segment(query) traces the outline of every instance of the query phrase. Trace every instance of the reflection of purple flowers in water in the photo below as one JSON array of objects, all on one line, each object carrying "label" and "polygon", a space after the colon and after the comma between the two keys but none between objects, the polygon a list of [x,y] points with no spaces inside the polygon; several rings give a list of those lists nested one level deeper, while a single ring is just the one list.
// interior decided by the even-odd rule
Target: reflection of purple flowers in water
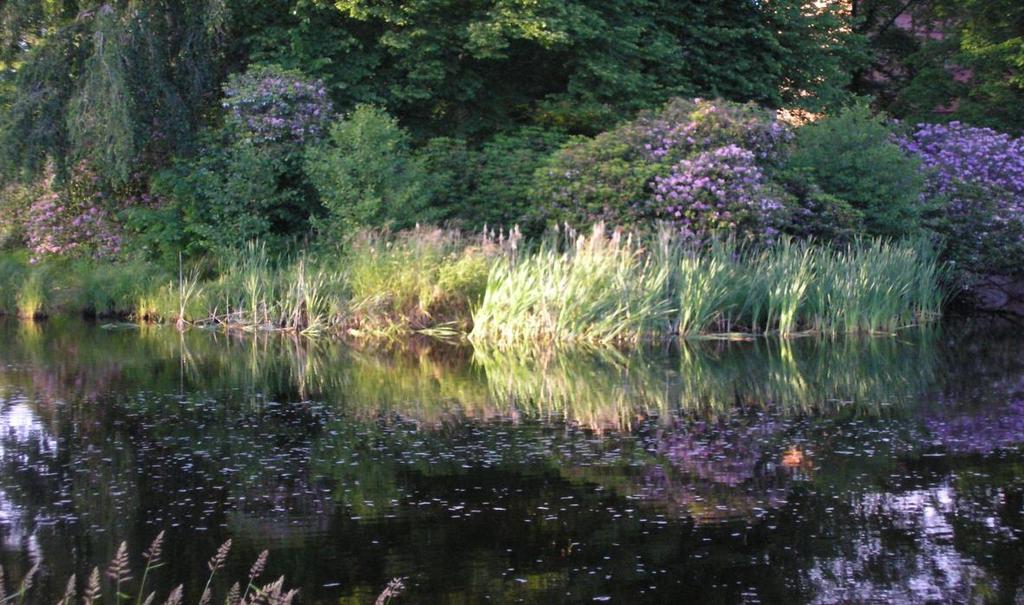
[{"label": "reflection of purple flowers in water", "polygon": [[766,416],[725,423],[690,421],[658,430],[645,441],[645,449],[662,463],[646,465],[631,496],[683,509],[699,522],[714,522],[753,515],[758,516],[769,510],[785,504],[791,472],[776,463],[779,434],[787,428],[787,424]]},{"label": "reflection of purple flowers in water", "polygon": [[1014,447],[1024,442],[1024,400],[1016,400],[1003,407],[991,407],[984,410],[946,414],[927,418],[925,424],[937,444],[944,446],[949,452],[987,454],[999,449]]}]

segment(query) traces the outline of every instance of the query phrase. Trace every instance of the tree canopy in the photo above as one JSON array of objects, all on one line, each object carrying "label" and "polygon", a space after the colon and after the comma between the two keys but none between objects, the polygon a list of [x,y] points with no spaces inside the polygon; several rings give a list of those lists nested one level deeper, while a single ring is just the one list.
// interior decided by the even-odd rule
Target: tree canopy
[{"label": "tree canopy", "polygon": [[111,183],[127,181],[138,166],[160,165],[168,156],[188,150],[198,128],[211,120],[219,84],[227,74],[254,63],[271,63],[299,70],[325,82],[336,106],[343,111],[365,102],[381,105],[397,116],[415,136],[454,135],[480,140],[494,133],[532,124],[590,135],[673,96],[721,97],[776,106],[791,104],[816,109],[841,104],[858,51],[855,37],[837,9],[809,11],[800,1],[754,2],[747,0],[619,0],[603,3],[557,0],[335,0],[11,0],[0,13],[0,59],[3,63],[4,159],[8,169],[37,171],[50,159],[60,171],[87,157]]}]

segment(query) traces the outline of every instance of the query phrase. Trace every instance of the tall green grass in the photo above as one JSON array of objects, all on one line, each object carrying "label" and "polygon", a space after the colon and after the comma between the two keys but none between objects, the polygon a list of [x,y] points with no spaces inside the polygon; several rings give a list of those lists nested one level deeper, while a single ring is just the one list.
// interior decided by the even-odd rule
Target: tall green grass
[{"label": "tall green grass", "polygon": [[938,317],[945,299],[944,270],[928,241],[861,240],[839,247],[786,239],[757,247],[722,239],[700,247],[681,242],[668,230],[644,238],[597,224],[588,235],[565,229],[554,233],[526,252],[517,236],[467,236],[451,230],[421,227],[401,233],[367,232],[349,242],[343,252],[273,256],[260,244],[168,271],[147,263],[50,260],[35,264],[16,254],[0,255],[0,313],[33,319],[56,314],[80,314],[252,331],[286,331],[310,335],[333,333],[392,338],[412,335],[467,336],[475,343],[498,348],[540,343],[626,343],[678,335],[685,337],[866,333],[891,332]]},{"label": "tall green grass", "polygon": [[535,252],[520,259],[503,258],[492,266],[482,303],[474,315],[471,338],[478,341],[506,344],[541,341],[563,342],[580,341],[604,343],[634,340],[664,324],[671,310],[671,303],[665,296],[672,268],[645,253],[638,240],[619,231],[607,233],[603,225],[597,225],[589,236],[568,232],[564,237],[548,238]]},{"label": "tall green grass", "polygon": [[394,336],[414,332],[438,334],[464,333],[468,330],[472,311],[479,304],[487,285],[488,274],[494,259],[506,256],[509,241],[488,236],[466,237],[453,231],[424,227],[398,234],[365,233],[354,241],[346,258],[348,286],[351,298],[346,328],[357,333]]},{"label": "tall green grass", "polygon": [[645,242],[597,226],[589,236],[573,235],[573,242],[551,240],[518,262],[504,261],[493,266],[482,304],[474,316],[473,342],[503,347],[526,342],[621,342],[677,334],[687,337],[723,335],[778,335],[894,332],[900,328],[932,320],[940,314],[945,296],[943,269],[931,245],[925,241],[862,240],[841,248],[783,239],[769,246],[753,247],[726,240],[699,247],[680,243],[665,232]]}]

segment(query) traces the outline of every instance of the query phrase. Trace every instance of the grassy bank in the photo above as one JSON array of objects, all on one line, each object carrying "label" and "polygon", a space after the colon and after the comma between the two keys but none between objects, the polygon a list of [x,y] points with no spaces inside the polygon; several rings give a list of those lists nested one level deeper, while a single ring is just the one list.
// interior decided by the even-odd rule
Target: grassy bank
[{"label": "grassy bank", "polygon": [[440,336],[466,336],[477,344],[505,347],[531,342],[623,343],[670,336],[777,335],[890,332],[938,317],[944,300],[943,270],[927,242],[861,241],[839,249],[783,239],[770,247],[752,248],[725,240],[700,249],[680,242],[666,232],[647,239],[608,230],[599,225],[589,234],[557,232],[527,251],[518,237],[466,236],[436,228],[421,228],[395,235],[365,234],[351,243],[343,253],[274,258],[256,243],[227,258],[194,264],[171,271],[144,263],[107,263],[51,260],[35,264],[16,254],[0,257],[0,313],[28,318],[73,314],[250,330],[284,330],[311,335],[327,333],[378,337],[401,337],[416,333]]}]

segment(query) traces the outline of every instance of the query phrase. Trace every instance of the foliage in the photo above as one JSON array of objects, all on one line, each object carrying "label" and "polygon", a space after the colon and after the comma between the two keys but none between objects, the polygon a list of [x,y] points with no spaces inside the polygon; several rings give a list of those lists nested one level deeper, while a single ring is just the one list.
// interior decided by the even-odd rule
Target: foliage
[{"label": "foliage", "polygon": [[900,140],[904,148],[921,159],[925,177],[924,199],[944,209],[944,220],[938,228],[947,235],[950,257],[968,271],[1018,273],[1024,265],[1024,138],[1017,138],[986,128],[973,127],[957,122],[946,124],[920,124]]},{"label": "foliage", "polygon": [[531,199],[531,186],[533,175],[551,153],[565,141],[566,137],[560,133],[532,127],[528,127],[510,132],[498,134],[484,144],[477,155],[474,190],[467,198],[464,222],[468,227],[499,226],[509,229],[514,225],[522,225],[534,233],[543,228]]},{"label": "foliage", "polygon": [[[644,112],[636,119],[594,138],[574,140],[558,151],[537,173],[536,195],[546,208],[548,217],[580,225],[596,220],[607,220],[622,224],[635,224],[653,217],[696,220],[702,232],[713,225],[712,211],[703,207],[707,202],[697,190],[687,193],[679,189],[693,186],[685,179],[704,176],[741,178],[724,186],[736,197],[760,197],[761,171],[755,163],[769,167],[777,164],[790,132],[768,112],[755,106],[716,101],[674,99],[658,112]],[[775,203],[768,203],[763,210],[769,213],[775,210]],[[741,183],[744,174],[758,183]],[[722,201],[727,206],[737,202],[731,199]],[[708,184],[717,189],[720,183]]]},{"label": "foliage", "polygon": [[789,164],[790,169],[803,171],[827,194],[843,201],[860,214],[863,220],[863,231],[870,235],[901,236],[918,231],[921,212],[920,197],[922,182],[918,169],[919,161],[906,153],[894,142],[891,130],[865,106],[857,105],[843,111],[834,117],[811,123],[799,129]]},{"label": "foliage", "polygon": [[25,229],[31,207],[34,201],[46,194],[48,184],[46,179],[38,179],[29,183],[14,182],[9,184],[0,191],[0,249],[24,248],[27,244]]},{"label": "foliage", "polygon": [[[1024,10],[1016,0],[856,0],[853,4],[858,30],[868,36],[873,56],[870,69],[863,69],[856,75],[857,91],[875,96],[880,106],[909,121],[958,120],[1015,133],[1024,132]],[[896,23],[899,17],[911,17],[918,32],[902,30]]]},{"label": "foliage", "polygon": [[863,213],[851,205],[847,200],[824,192],[807,170],[795,168],[791,166],[779,171],[774,174],[776,184],[784,193],[786,200],[786,210],[780,231],[802,239],[815,239],[819,241],[840,244],[848,244],[863,231]]},{"label": "foliage", "polygon": [[418,221],[430,218],[428,206],[430,193],[423,164],[412,152],[409,134],[399,126],[395,119],[379,108],[362,105],[332,126],[328,140],[322,145],[310,150],[306,164],[306,170],[327,211],[327,216],[317,224],[323,233],[333,238],[350,234],[361,226],[403,228],[412,226]]},{"label": "foliage", "polygon": [[[134,584],[126,541],[121,543],[102,576],[98,567],[94,567],[85,582],[81,584],[82,602],[92,605],[112,601],[117,605],[134,597],[138,603],[155,603],[156,591],[148,591],[147,579],[159,568],[164,566],[163,553],[164,532],[161,531],[142,554],[145,565],[136,589],[129,588]],[[299,594],[297,589],[284,590],[284,577],[264,585],[255,583],[264,575],[269,551],[263,550],[251,567],[247,578],[243,578],[244,590],[241,582],[235,582],[231,588],[222,591],[226,602],[238,605],[256,605],[266,603],[278,605],[291,605]],[[213,579],[225,568],[233,542],[228,538],[207,562],[208,578],[197,603],[211,603],[214,593]],[[32,590],[40,565],[36,564],[30,568],[7,600],[23,603]],[[79,579],[73,574],[67,581],[65,590],[57,605],[73,605],[79,595]],[[179,584],[168,592],[164,605],[183,605],[185,592],[184,584]],[[397,579],[389,583],[386,592],[390,595],[399,594],[405,586]],[[0,572],[0,594],[7,595],[7,588]],[[104,594],[108,594],[113,598],[104,600]]]},{"label": "foliage", "polygon": [[737,0],[709,3],[692,0],[629,0],[607,5],[578,1],[543,0],[526,5],[505,0],[432,0],[413,4],[397,1],[343,0],[335,3],[286,0],[267,2],[235,0],[241,23],[234,24],[248,52],[262,60],[310,69],[329,84],[331,93],[345,109],[360,103],[379,103],[393,112],[419,136],[442,135],[473,139],[524,125],[540,125],[591,134],[612,125],[620,115],[655,106],[674,96],[696,94],[762,102],[775,106],[793,102],[821,107],[843,97],[850,66],[859,61],[859,37],[849,30],[847,17],[834,5],[819,11],[803,11],[803,2],[750,3]]},{"label": "foliage", "polygon": [[86,158],[97,168],[99,177],[106,183],[125,183],[140,162],[149,165],[187,148],[216,83],[222,47],[221,35],[225,8],[221,0],[106,3],[74,0],[60,3],[27,1],[7,4],[0,25],[4,41],[1,60],[17,69],[14,91],[0,131],[5,164],[10,172],[23,169],[39,174],[50,160],[56,164],[59,174]]},{"label": "foliage", "polygon": [[25,216],[24,229],[27,247],[36,261],[47,256],[75,256],[112,257],[120,251],[122,240],[118,222],[109,209],[108,192],[100,188],[100,180],[88,165],[79,165],[64,188],[56,188],[52,176],[44,181],[38,197],[33,200]]},{"label": "foliage", "polygon": [[286,70],[276,66],[254,66],[243,74],[234,74],[229,77],[224,89],[223,106],[227,112],[228,123],[240,140],[256,144],[283,143],[300,144],[308,140],[316,141],[326,129],[332,118],[332,105],[322,82],[309,80],[303,73],[296,70]]},{"label": "foliage", "polygon": [[73,259],[49,257],[34,261],[22,254],[6,254],[0,257],[0,288],[4,293],[0,298],[0,315],[19,315],[27,318],[59,314],[126,317],[135,314],[140,296],[166,282],[170,277],[155,265],[142,262],[121,262],[99,261],[89,258]]},{"label": "foliage", "polygon": [[531,235],[540,234],[544,226],[533,200],[531,188],[534,173],[566,139],[565,134],[534,127],[524,127],[514,131],[498,134],[475,149],[464,140],[445,137],[432,138],[416,152],[426,170],[433,207],[441,211],[441,218],[454,221],[466,230],[477,231],[485,227],[509,229],[517,225]]},{"label": "foliage", "polygon": [[315,202],[296,171],[296,160],[274,148],[225,140],[223,133],[210,133],[203,144],[201,153],[191,160],[182,160],[157,176],[152,183],[153,191],[163,202],[159,206],[134,212],[131,223],[139,230],[136,247],[152,257],[173,261],[180,249],[189,255],[237,249],[253,239],[269,240],[276,248],[305,231]]},{"label": "foliage", "polygon": [[322,84],[307,78],[300,72],[272,66],[259,66],[228,79],[222,104],[227,112],[227,125],[202,133],[200,152],[192,158],[179,158],[170,169],[156,175],[151,185],[160,203],[132,213],[129,220],[137,233],[135,248],[150,257],[173,260],[179,250],[191,254],[240,248],[248,242],[258,238],[277,248],[307,233],[311,218],[319,212],[318,201],[303,171],[304,146],[317,143],[333,114]]}]

